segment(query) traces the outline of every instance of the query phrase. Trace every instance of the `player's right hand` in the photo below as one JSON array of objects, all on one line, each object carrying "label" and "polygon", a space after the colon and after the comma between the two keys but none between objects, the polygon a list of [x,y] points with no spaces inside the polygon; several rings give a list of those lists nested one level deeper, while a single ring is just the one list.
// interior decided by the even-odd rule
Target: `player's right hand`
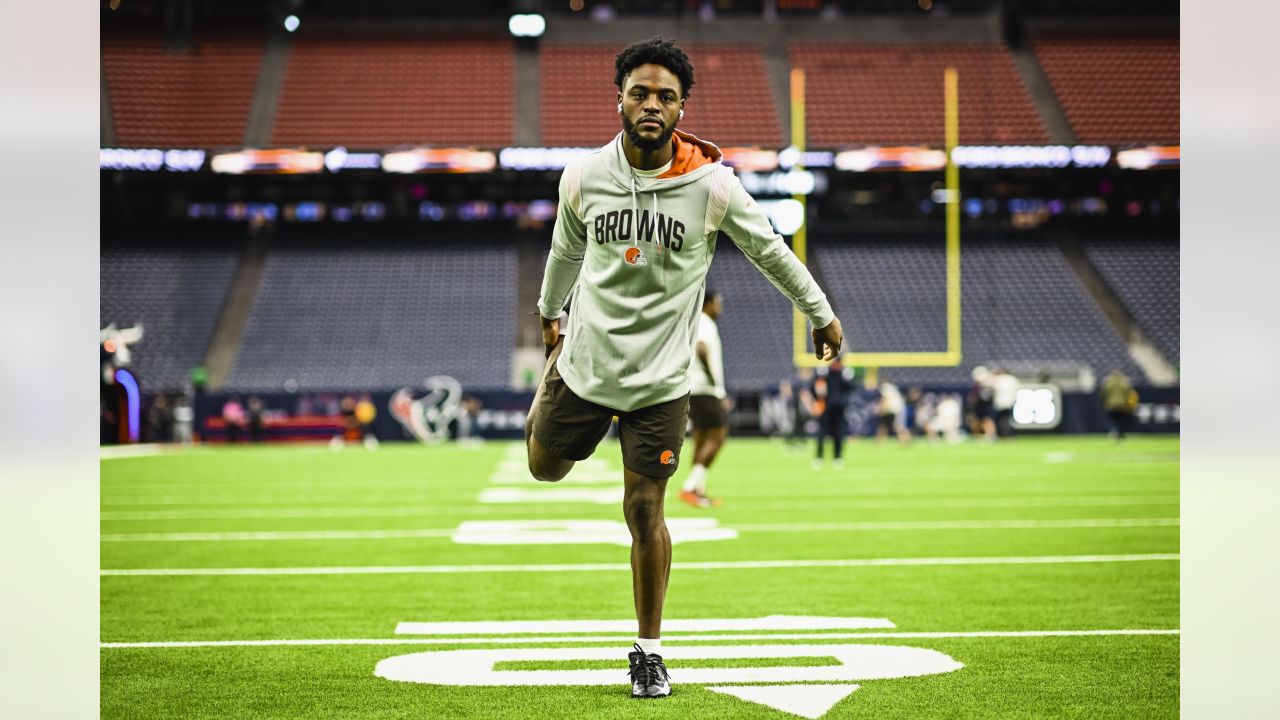
[{"label": "player's right hand", "polygon": [[560,341],[560,322],[559,318],[550,319],[540,315],[541,328],[545,351],[545,357],[549,358],[555,346]]},{"label": "player's right hand", "polygon": [[832,322],[823,328],[817,328],[812,331],[812,337],[815,349],[815,357],[820,360],[830,361],[836,358],[839,354],[843,339],[842,325],[838,319],[833,317]]}]

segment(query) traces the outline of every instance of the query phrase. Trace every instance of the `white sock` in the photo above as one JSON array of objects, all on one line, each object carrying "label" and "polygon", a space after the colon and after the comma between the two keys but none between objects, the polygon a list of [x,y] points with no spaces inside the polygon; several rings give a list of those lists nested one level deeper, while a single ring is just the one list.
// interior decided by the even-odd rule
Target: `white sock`
[{"label": "white sock", "polygon": [[703,465],[699,464],[695,464],[690,474],[683,485],[683,490],[700,494],[704,494],[706,481],[707,468]]},{"label": "white sock", "polygon": [[653,639],[639,638],[635,641],[646,654],[661,654],[661,639]]}]

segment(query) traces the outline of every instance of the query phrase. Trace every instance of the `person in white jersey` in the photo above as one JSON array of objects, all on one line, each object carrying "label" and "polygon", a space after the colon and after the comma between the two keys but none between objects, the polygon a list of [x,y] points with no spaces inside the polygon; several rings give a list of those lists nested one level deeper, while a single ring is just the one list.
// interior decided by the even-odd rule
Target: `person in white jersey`
[{"label": "person in white jersey", "polygon": [[694,467],[683,485],[679,498],[693,507],[704,508],[720,505],[719,499],[707,497],[706,482],[708,471],[726,441],[728,433],[728,400],[724,381],[723,354],[717,322],[723,309],[723,298],[708,287],[705,293],[698,324],[693,361],[689,369],[690,387],[690,417],[693,427],[694,453]]},{"label": "person in white jersey", "polygon": [[[525,424],[529,469],[535,479],[552,483],[565,477],[576,462],[590,457],[616,417],[624,467],[624,515],[632,537],[631,562],[638,637],[629,656],[633,698],[661,698],[671,694],[670,681],[660,653],[661,621],[671,564],[671,541],[663,515],[666,484],[677,468],[687,422],[690,388],[689,374],[705,280],[720,232],[724,233],[812,324],[815,356],[828,361],[838,355],[843,331],[824,293],[729,167],[723,165],[718,147],[676,129],[695,81],[688,56],[672,42],[657,36],[624,48],[615,59],[616,103],[622,130],[609,144],[568,164],[560,180],[558,210],[539,302],[540,320],[548,361]],[[568,301],[572,330],[561,336],[560,314]],[[790,343],[790,328],[760,328],[776,333],[775,342]]]}]

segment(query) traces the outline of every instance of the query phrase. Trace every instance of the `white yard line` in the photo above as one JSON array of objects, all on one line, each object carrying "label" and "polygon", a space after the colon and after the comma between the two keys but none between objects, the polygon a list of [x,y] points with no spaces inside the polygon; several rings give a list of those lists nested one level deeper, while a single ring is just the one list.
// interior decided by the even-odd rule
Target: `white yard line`
[{"label": "white yard line", "polygon": [[[269,647],[278,646],[393,645],[527,644],[628,642],[634,640],[634,635],[617,636],[539,637],[413,638],[237,640],[131,642],[100,642],[101,649],[154,648]],[[1180,635],[1180,629],[1112,629],[1106,630],[972,631],[950,632],[899,632],[741,634],[666,636],[663,642],[673,645],[689,642],[744,640],[882,639],[1026,638],[1051,637],[1154,636]]]},{"label": "white yard line", "polygon": [[839,531],[925,530],[992,529],[1052,529],[1075,528],[1155,527],[1176,526],[1180,524],[1179,518],[1088,518],[1084,519],[1017,519],[999,520],[883,521],[812,523],[762,523],[732,524],[732,528],[741,531],[792,532]]},{"label": "white yard line", "polygon": [[[870,521],[862,522],[733,524],[729,529],[752,532],[892,531],[969,530],[1165,527],[1180,525],[1178,518],[1089,518],[1085,519],[1021,519],[957,521]],[[458,531],[454,528],[408,528],[404,529],[276,531],[250,531],[104,534],[99,537],[101,542],[174,542],[285,541],[450,538]]]},{"label": "white yard line", "polygon": [[171,542],[194,541],[214,542],[237,541],[323,540],[390,539],[423,538],[449,538],[457,531],[453,528],[431,528],[426,529],[344,530],[316,531],[262,531],[112,534],[100,535],[101,542]]},{"label": "white yard line", "polygon": [[[374,517],[398,517],[447,514],[465,509],[476,510],[475,504],[428,506],[248,508],[226,509],[137,510],[101,511],[101,520],[240,519],[279,518]],[[816,501],[803,507],[871,509],[915,509],[1051,507],[1086,507],[1179,505],[1179,495],[1140,495],[1135,496],[1030,497],[1012,498],[963,497],[939,499],[918,498],[912,499],[876,499],[856,500],[835,504]],[[506,512],[500,508],[481,508],[485,513]]]},{"label": "white yard line", "polygon": [[[140,568],[100,570],[100,576],[204,576],[227,575],[341,575],[364,574],[452,574],[528,572],[631,572],[629,563],[588,563],[584,564],[483,565],[370,566],[262,567],[219,568]],[[1001,565],[1177,561],[1181,557],[1176,553],[1150,553],[1143,554],[986,557],[859,558],[853,559],[789,560],[714,562],[679,562],[671,564],[674,570],[725,570],[793,568],[912,566]]]},{"label": "white yard line", "polygon": [[169,453],[183,452],[187,448],[157,444],[135,444],[129,445],[101,446],[99,450],[100,460],[126,459],[140,457],[146,457]]}]

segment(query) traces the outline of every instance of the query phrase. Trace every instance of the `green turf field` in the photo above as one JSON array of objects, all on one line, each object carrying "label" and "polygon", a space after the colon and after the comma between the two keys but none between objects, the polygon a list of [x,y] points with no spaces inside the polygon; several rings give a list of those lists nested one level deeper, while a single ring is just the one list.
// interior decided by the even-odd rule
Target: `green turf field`
[{"label": "green turf field", "polygon": [[634,633],[627,537],[622,521],[620,457],[612,440],[559,485],[539,484],[521,474],[522,444],[429,447],[385,444],[380,450],[279,447],[204,449],[101,461],[101,707],[106,718],[786,717],[1175,717],[1178,712],[1178,439],[1139,437],[1118,445],[1101,438],[1022,438],[998,446],[848,445],[843,470],[810,468],[811,445],[793,452],[770,440],[731,439],[709,476],[709,491],[725,502],[711,511],[687,507],[668,492],[667,518],[676,542],[663,639],[675,693],[659,701],[630,699],[625,656]]}]

